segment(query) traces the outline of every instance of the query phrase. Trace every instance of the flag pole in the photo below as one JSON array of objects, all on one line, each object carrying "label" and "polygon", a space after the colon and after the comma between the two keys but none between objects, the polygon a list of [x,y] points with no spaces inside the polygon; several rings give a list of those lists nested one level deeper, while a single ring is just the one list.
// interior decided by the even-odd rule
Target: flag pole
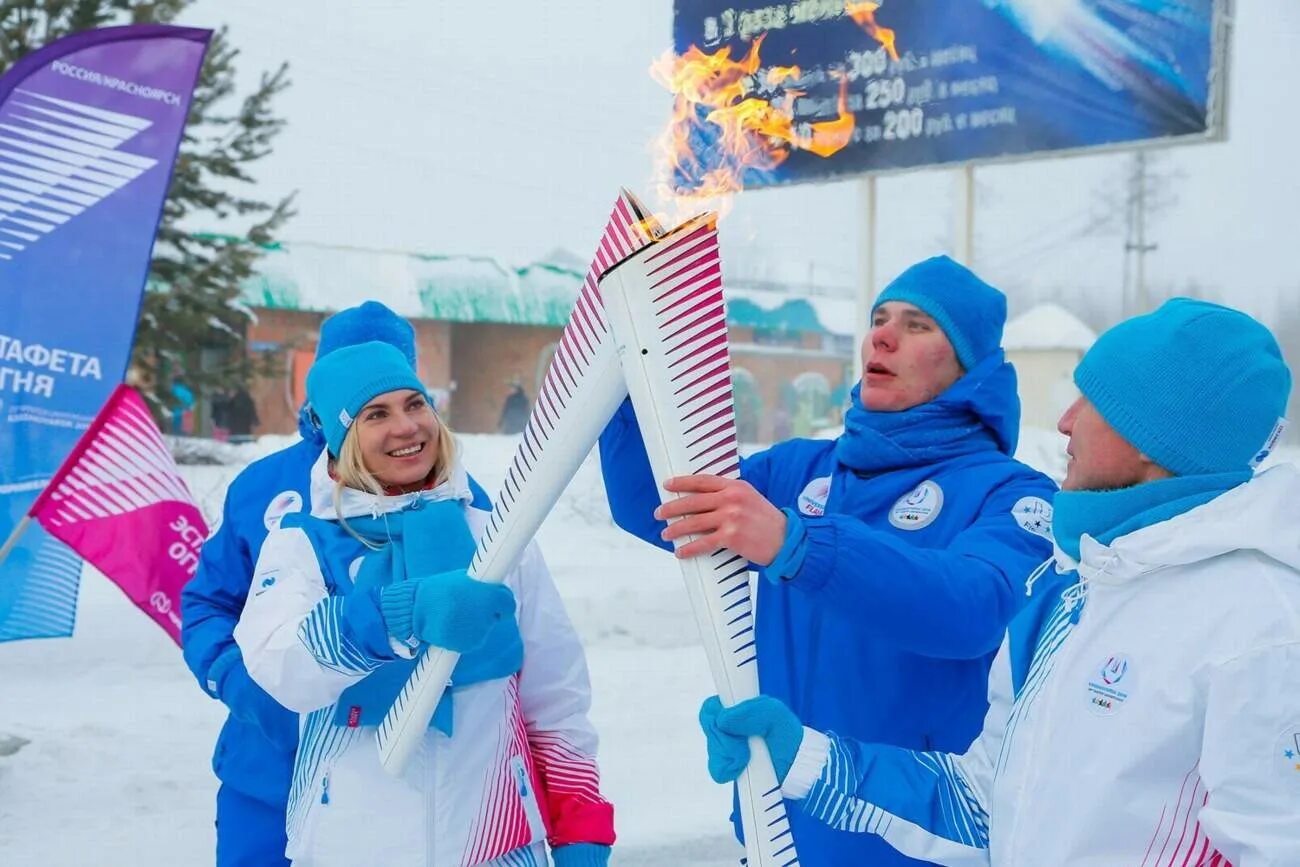
[{"label": "flag pole", "polygon": [[0,548],[0,565],[2,565],[12,549],[13,549],[27,528],[31,521],[31,516],[27,513],[18,523]]}]

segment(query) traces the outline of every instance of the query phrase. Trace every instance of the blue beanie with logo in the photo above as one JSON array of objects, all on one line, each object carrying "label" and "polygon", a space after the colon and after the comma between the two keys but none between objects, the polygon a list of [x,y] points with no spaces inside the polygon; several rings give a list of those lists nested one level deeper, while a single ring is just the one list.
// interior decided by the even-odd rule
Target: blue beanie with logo
[{"label": "blue beanie with logo", "polygon": [[888,284],[873,304],[872,310],[889,301],[911,303],[935,320],[949,340],[963,369],[969,371],[999,348],[1007,314],[1007,302],[1003,293],[976,276],[972,271],[943,254],[913,265]]},{"label": "blue beanie with logo", "polygon": [[389,343],[372,341],[338,348],[317,359],[308,372],[306,383],[307,398],[319,419],[330,454],[337,457],[347,433],[357,415],[373,397],[400,389],[413,389],[428,398],[427,391],[402,353]]},{"label": "blue beanie with logo", "polygon": [[416,363],[415,331],[409,322],[378,301],[368,300],[359,305],[342,310],[326,318],[320,326],[316,357],[323,357],[343,347],[373,341],[383,342],[399,349],[413,369]]},{"label": "blue beanie with logo", "polygon": [[1250,470],[1264,460],[1281,436],[1292,375],[1270,330],[1245,313],[1213,303],[1176,297],[1153,312],[1121,322],[1102,334],[1077,365],[1073,379],[1082,393],[1120,436],[1160,466],[1178,476]]}]

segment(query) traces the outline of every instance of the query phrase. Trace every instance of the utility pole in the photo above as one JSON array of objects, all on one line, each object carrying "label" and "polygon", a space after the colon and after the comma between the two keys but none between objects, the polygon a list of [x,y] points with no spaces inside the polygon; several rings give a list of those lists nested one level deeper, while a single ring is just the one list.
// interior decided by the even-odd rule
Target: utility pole
[{"label": "utility pole", "polygon": [[[1146,284],[1145,259],[1147,254],[1158,249],[1158,244],[1148,244],[1146,237],[1147,200],[1149,180],[1146,151],[1140,150],[1134,155],[1128,200],[1128,214],[1125,250],[1124,289],[1123,305],[1127,316],[1145,313],[1150,309],[1150,301]],[[1130,271],[1132,275],[1132,293],[1130,293]]]}]

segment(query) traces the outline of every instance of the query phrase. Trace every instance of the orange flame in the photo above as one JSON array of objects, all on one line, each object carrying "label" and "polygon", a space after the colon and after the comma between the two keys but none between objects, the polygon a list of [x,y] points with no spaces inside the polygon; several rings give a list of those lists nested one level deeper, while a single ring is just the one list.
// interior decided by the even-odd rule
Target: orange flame
[{"label": "orange flame", "polygon": [[801,69],[798,65],[788,66],[789,67],[775,66],[770,68],[767,75],[766,79],[768,86],[777,86],[787,79],[798,78],[801,74]]},{"label": "orange flame", "polygon": [[815,123],[811,125],[811,134],[805,138],[801,138],[798,144],[802,148],[822,157],[828,157],[842,149],[850,143],[855,124],[855,117],[847,108],[848,77],[840,74],[840,87],[838,99],[838,117],[834,120]]},{"label": "orange flame", "polygon": [[896,47],[896,35],[894,30],[880,26],[875,19],[875,13],[880,9],[881,3],[874,0],[862,0],[858,3],[851,0],[845,0],[845,12],[873,38],[880,42],[893,61],[900,60]]},{"label": "orange flame", "polygon": [[[788,90],[779,105],[753,94],[759,87],[760,53],[764,35],[756,38],[743,58],[732,60],[730,46],[708,54],[693,45],[681,56],[668,52],[650,68],[653,77],[675,95],[672,120],[659,140],[661,193],[666,197],[687,196],[693,199],[723,196],[741,191],[746,170],[775,170],[796,148],[827,157],[845,147],[851,140],[855,117],[847,109],[847,78],[841,81],[837,118],[796,128],[793,106],[801,91]],[[763,78],[769,88],[802,75],[798,66],[771,67]]]}]

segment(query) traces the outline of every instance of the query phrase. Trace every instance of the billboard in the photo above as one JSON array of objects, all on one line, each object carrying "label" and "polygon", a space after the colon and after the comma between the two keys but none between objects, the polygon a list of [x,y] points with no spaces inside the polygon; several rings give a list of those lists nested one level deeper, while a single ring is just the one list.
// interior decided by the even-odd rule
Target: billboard
[{"label": "billboard", "polygon": [[1225,133],[1223,109],[1230,0],[789,0],[675,0],[674,47],[677,56],[741,60],[742,90],[721,113],[716,100],[691,116],[690,140],[694,158],[677,162],[672,184],[680,190],[694,189],[717,162],[711,150],[731,136],[705,119],[726,123],[732,107],[745,100],[768,104],[788,119],[789,131],[773,139],[771,118],[756,131],[777,158],[746,160],[741,185],[746,188],[938,165],[1021,158],[1087,149],[1221,138]]}]

